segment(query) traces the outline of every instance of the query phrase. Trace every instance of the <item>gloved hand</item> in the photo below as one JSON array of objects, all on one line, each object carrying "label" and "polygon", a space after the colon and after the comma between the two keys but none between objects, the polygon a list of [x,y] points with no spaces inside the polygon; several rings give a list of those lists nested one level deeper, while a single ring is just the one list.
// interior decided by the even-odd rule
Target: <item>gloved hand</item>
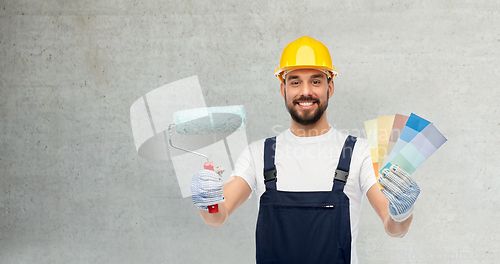
[{"label": "gloved hand", "polygon": [[224,202],[225,198],[223,196],[222,181],[221,176],[213,171],[209,170],[201,170],[194,175],[192,179],[190,187],[192,196],[193,202],[198,208],[204,210],[208,210],[208,206]]},{"label": "gloved hand", "polygon": [[397,165],[393,165],[388,169],[384,169],[378,179],[379,183],[386,188],[381,190],[382,192],[387,198],[389,202],[388,208],[391,216],[394,221],[401,222],[407,219],[412,213],[415,202],[420,192],[420,188],[413,180],[407,172]]}]

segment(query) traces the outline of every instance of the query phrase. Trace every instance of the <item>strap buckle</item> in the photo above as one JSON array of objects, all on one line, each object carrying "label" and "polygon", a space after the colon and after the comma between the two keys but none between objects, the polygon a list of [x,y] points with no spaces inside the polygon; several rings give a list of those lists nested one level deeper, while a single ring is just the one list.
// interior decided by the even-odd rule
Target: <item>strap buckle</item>
[{"label": "strap buckle", "polygon": [[277,179],[277,172],[275,166],[274,169],[268,171],[264,171],[264,181],[265,183],[269,181],[271,181]]},{"label": "strap buckle", "polygon": [[344,183],[346,182],[349,175],[349,174],[348,170],[347,172],[339,169],[336,169],[335,174],[334,180],[338,180],[344,182]]}]

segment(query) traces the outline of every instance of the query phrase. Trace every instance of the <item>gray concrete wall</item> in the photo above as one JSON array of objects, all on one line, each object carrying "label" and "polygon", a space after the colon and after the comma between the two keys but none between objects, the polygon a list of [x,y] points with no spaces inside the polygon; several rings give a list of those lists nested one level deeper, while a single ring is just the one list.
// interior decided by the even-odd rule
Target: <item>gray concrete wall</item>
[{"label": "gray concrete wall", "polygon": [[337,128],[354,132],[363,130],[363,121],[382,115],[415,113],[434,122],[449,141],[414,174],[422,190],[411,229],[404,239],[389,238],[385,233],[381,222],[366,201],[362,211],[358,247],[360,263],[497,263],[500,258],[500,227],[495,223],[500,215],[498,150],[500,146],[499,90],[500,46],[500,3],[496,1],[290,1],[157,1],[116,0],[112,1],[13,1],[3,0],[0,6],[0,263],[252,263],[254,259],[254,232],[257,209],[255,195],[240,208],[222,228],[210,228],[203,223],[189,199],[182,199],[170,161],[145,160],[137,156],[131,130],[129,108],[136,99],[161,85],[197,74],[208,106],[243,104],[247,113],[247,136],[250,141],[273,135],[290,124],[272,71],[277,67],[281,51],[287,43],[303,35],[309,35],[328,45],[339,73],[328,113],[329,122]]}]

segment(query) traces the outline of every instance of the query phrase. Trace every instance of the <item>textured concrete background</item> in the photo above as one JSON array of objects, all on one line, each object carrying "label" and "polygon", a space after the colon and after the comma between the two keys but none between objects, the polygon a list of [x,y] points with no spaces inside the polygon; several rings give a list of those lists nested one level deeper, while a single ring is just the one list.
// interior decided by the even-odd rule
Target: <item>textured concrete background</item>
[{"label": "textured concrete background", "polygon": [[363,121],[382,115],[415,113],[434,122],[449,141],[414,174],[422,190],[415,212],[414,224],[404,239],[388,238],[379,219],[366,201],[361,216],[358,250],[360,263],[497,263],[500,258],[500,227],[495,223],[500,216],[498,191],[500,187],[498,153],[500,145],[499,91],[500,45],[500,3],[496,1],[312,1],[216,1],[207,2],[190,0],[162,1],[155,0],[71,1],[1,0],[0,6],[0,263],[252,263],[254,259],[254,232],[257,208],[255,195],[235,213],[222,228],[210,228],[203,223],[189,199],[182,199],[171,162],[145,160],[137,156],[130,126],[129,108],[136,99],[159,86],[197,74],[208,106],[243,104],[247,112],[247,136],[250,141],[273,135],[287,128],[289,118],[279,93],[279,85],[272,75],[282,50],[287,43],[303,35],[309,35],[328,45],[339,73],[328,113],[330,123],[340,129],[362,136]]}]

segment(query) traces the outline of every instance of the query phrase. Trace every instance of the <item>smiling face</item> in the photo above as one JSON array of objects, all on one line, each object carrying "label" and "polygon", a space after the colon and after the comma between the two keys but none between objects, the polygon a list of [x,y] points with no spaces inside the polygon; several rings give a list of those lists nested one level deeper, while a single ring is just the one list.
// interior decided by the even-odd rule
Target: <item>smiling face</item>
[{"label": "smiling face", "polygon": [[333,95],[333,81],[328,81],[326,74],[320,71],[312,69],[299,69],[288,73],[285,77],[285,82],[281,83],[281,91],[285,100],[286,106],[290,114],[293,121],[303,126],[315,125],[323,116],[328,105],[328,99]]}]

